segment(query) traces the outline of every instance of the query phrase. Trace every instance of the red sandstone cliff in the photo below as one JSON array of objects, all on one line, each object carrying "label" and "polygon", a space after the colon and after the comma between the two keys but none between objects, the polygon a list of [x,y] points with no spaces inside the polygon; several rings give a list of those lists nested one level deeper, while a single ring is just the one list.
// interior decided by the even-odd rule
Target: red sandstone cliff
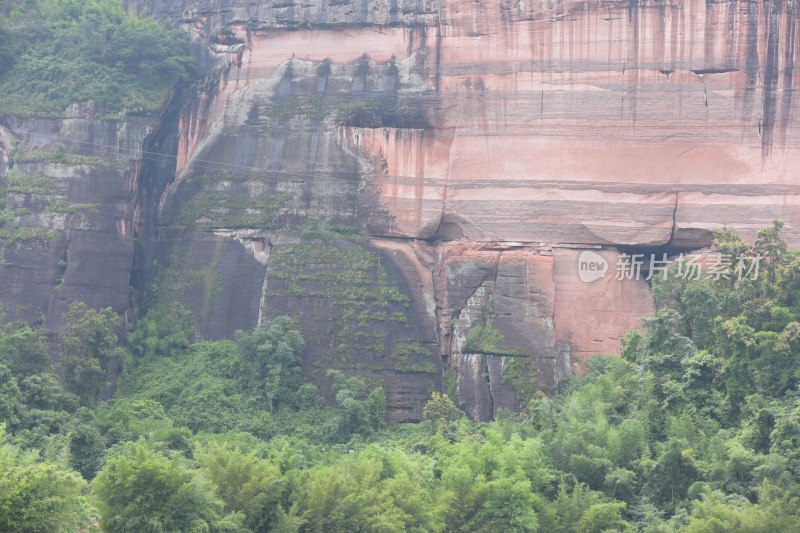
[{"label": "red sandstone cliff", "polygon": [[[274,314],[297,313],[304,317],[308,365],[335,365],[385,380],[392,420],[415,419],[431,388],[438,386],[440,360],[456,372],[460,402],[474,418],[490,418],[497,407],[520,407],[513,381],[526,378],[550,393],[590,355],[617,351],[619,339],[653,308],[646,282],[613,280],[613,269],[604,279],[585,284],[578,279],[577,259],[583,249],[593,249],[613,265],[620,246],[647,252],[702,248],[710,243],[712,231],[729,224],[749,240],[776,217],[786,222],[785,238],[800,245],[800,136],[794,92],[798,21],[795,6],[784,1],[662,2],[316,0],[305,3],[140,2],[135,8],[181,21],[217,67],[177,122],[177,170],[164,178],[135,230],[149,260],[156,257],[181,269],[209,269],[218,280],[183,295],[205,335],[219,338]],[[318,287],[320,280],[367,275],[372,292],[395,289],[410,296],[409,304],[372,299],[354,311],[333,301],[357,293],[357,287],[333,292]],[[365,230],[368,240],[328,239],[324,255],[309,252],[321,241],[307,226],[316,221]],[[293,268],[318,273],[292,280],[287,258],[302,255]],[[373,258],[380,257],[362,272],[346,258]],[[336,321],[346,312],[354,312],[354,328]],[[198,209],[208,197],[218,199],[215,209]],[[379,313],[400,313],[394,321],[375,318]],[[336,351],[345,336],[352,344]]]},{"label": "red sandstone cliff", "polygon": [[[377,102],[344,119],[335,113],[320,119],[314,147],[304,146],[315,121],[294,117],[283,143],[268,142],[264,153],[246,161],[249,167],[272,168],[277,158],[283,171],[308,174],[322,205],[329,196],[324,184],[358,181],[358,221],[365,221],[374,242],[402,271],[422,321],[435,331],[435,348],[458,374],[460,400],[475,418],[490,417],[495,405],[514,406],[514,395],[503,375],[504,364],[515,357],[536,368],[536,383],[549,392],[588,355],[616,351],[619,338],[653,308],[644,282],[606,280],[582,284],[576,275],[579,248],[600,245],[612,265],[619,245],[671,250],[707,247],[713,230],[731,224],[747,239],[776,217],[787,221],[787,239],[800,242],[800,188],[794,171],[800,158],[796,102],[793,96],[797,22],[793,8],[784,3],[623,2],[475,2],[441,1],[409,6],[371,1],[365,11],[345,2],[335,16],[329,3],[293,8],[290,25],[278,9],[261,9],[245,23],[236,10],[226,20],[205,19],[196,32],[223,24],[240,47],[230,54],[231,65],[202,113],[188,113],[183,124],[182,173],[192,174],[192,159],[227,158],[213,149],[226,134],[244,135],[258,103],[286,95],[315,95],[333,102]],[[503,340],[498,354],[464,343],[468,331],[485,323],[488,315]],[[341,161],[357,158],[358,177]]]}]

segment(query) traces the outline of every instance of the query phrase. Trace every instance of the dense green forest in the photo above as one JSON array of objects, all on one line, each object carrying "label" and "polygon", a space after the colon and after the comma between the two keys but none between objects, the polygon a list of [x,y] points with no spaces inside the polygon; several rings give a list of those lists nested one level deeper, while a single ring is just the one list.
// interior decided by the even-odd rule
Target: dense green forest
[{"label": "dense green forest", "polygon": [[187,35],[181,32],[164,28],[157,21],[126,12],[117,0],[26,0],[13,3],[9,16],[0,19],[0,110],[18,115],[61,116],[70,103],[88,100],[110,114],[119,111],[151,111],[159,109],[173,85],[192,77],[197,71]]},{"label": "dense green forest", "polygon": [[[195,341],[190,313],[176,305],[155,305],[118,346],[118,319],[110,310],[94,311],[79,302],[71,306],[57,364],[51,363],[41,332],[21,323],[6,323],[0,330],[0,416],[5,423],[0,450],[0,531],[219,532],[497,531],[586,532],[800,532],[800,250],[787,250],[778,223],[761,231],[753,248],[728,229],[717,234],[714,245],[722,254],[759,253],[764,257],[759,279],[686,280],[674,275],[653,279],[658,311],[624,339],[621,357],[594,357],[585,376],[570,380],[554,399],[535,392],[523,413],[501,413],[493,423],[473,423],[464,417],[447,394],[433,393],[421,423],[384,427],[385,398],[380,384],[330,371],[320,389],[305,378],[298,355],[304,345],[295,318],[283,317],[224,341]],[[122,366],[113,400],[100,400],[109,386],[110,369]]]}]

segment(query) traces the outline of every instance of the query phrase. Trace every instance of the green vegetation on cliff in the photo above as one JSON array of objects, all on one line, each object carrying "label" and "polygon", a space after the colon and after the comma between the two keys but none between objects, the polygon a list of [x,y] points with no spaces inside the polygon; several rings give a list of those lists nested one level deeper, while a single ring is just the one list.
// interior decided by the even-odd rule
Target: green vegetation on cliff
[{"label": "green vegetation on cliff", "polygon": [[166,29],[159,22],[124,11],[120,2],[113,0],[30,0],[14,3],[9,16],[0,20],[0,111],[13,114],[47,116],[61,116],[69,104],[80,101],[94,101],[109,113],[121,110],[159,110],[173,85],[191,77],[196,69],[187,37],[180,32]]},{"label": "green vegetation on cliff", "polygon": [[[765,275],[757,279],[682,280],[672,275],[653,284],[659,308],[641,330],[626,336],[621,358],[599,357],[590,360],[587,376],[571,380],[554,399],[535,392],[532,377],[510,371],[515,388],[525,389],[529,400],[522,414],[504,412],[492,423],[468,422],[447,394],[434,393],[422,412],[426,423],[384,428],[386,401],[382,387],[332,370],[318,387],[301,368],[299,356],[303,343],[293,318],[279,318],[228,341],[193,341],[190,316],[181,308],[155,307],[129,335],[115,399],[98,403],[99,387],[77,388],[73,370],[63,386],[55,376],[40,332],[19,322],[0,326],[0,414],[6,427],[0,439],[0,529],[12,531],[67,531],[350,532],[354,531],[425,532],[725,532],[800,532],[800,252],[786,249],[778,224],[762,231],[754,249],[728,231],[717,234],[717,249],[761,253]],[[71,308],[60,372],[83,367],[102,384],[108,362],[120,358],[113,341],[114,316],[76,304]],[[396,358],[412,357],[424,346],[396,345]]]},{"label": "green vegetation on cliff", "polygon": [[412,340],[414,333],[409,316],[411,302],[391,278],[380,254],[364,246],[358,236],[332,233],[327,236],[319,230],[316,236],[308,236],[319,242],[276,245],[270,253],[267,296],[274,301],[293,299],[325,302],[325,315],[318,305],[317,316],[329,316],[326,326],[330,331],[329,351],[319,360],[319,365],[325,368],[376,370],[391,368],[402,371],[434,374],[438,369],[433,362],[430,348]]}]

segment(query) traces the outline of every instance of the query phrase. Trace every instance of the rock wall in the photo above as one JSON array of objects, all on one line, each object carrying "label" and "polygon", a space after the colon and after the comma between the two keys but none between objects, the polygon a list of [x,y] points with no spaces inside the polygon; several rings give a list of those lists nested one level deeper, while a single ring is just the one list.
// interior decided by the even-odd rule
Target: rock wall
[{"label": "rock wall", "polygon": [[8,217],[0,227],[0,302],[7,320],[24,320],[43,327],[52,338],[63,328],[62,316],[71,302],[80,300],[95,308],[111,307],[124,317],[129,306],[129,289],[134,251],[134,224],[137,210],[138,168],[141,163],[143,145],[158,123],[158,117],[129,115],[123,120],[102,119],[102,110],[75,104],[59,119],[0,117],[0,190]]},{"label": "rock wall", "polygon": [[[227,337],[272,315],[297,314],[307,342],[306,369],[322,379],[324,368],[340,368],[385,382],[391,422],[418,419],[424,402],[446,372],[455,371],[459,402],[474,419],[490,419],[498,409],[523,407],[533,385],[550,394],[592,354],[616,352],[619,339],[653,307],[646,281],[614,279],[614,263],[619,250],[672,252],[707,247],[713,230],[729,224],[752,242],[756,231],[778,217],[786,222],[785,236],[792,245],[800,245],[800,186],[793,170],[800,161],[794,63],[798,44],[796,6],[785,1],[582,2],[419,0],[312,0],[304,4],[194,1],[129,2],[126,7],[169,19],[190,31],[212,73],[197,89],[187,91],[182,111],[163,119],[162,136],[151,137],[148,151],[165,155],[115,179],[128,196],[96,190],[124,225],[107,226],[109,271],[117,281],[125,278],[123,264],[131,265],[133,293],[140,296],[150,287],[180,299],[194,311],[200,333],[209,338]],[[74,231],[52,241],[30,240],[4,248],[5,260],[32,266],[24,275],[3,270],[3,300],[15,304],[30,299],[46,310],[67,244],[67,269],[83,264]],[[108,281],[100,291],[85,287],[80,299],[125,309],[128,285]],[[578,257],[589,249],[612,265],[604,278],[584,283],[578,277]],[[7,124],[5,137],[25,137],[19,125]],[[100,183],[87,178],[88,191]]]}]

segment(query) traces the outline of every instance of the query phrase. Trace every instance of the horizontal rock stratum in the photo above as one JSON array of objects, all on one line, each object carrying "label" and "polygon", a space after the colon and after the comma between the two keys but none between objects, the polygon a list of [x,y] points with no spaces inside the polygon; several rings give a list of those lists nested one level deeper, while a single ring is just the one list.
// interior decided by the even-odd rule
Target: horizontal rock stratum
[{"label": "horizontal rock stratum", "polygon": [[[126,294],[100,294],[81,283],[69,296],[125,308],[128,278],[140,293],[156,282],[175,278],[173,293],[193,310],[201,335],[219,339],[274,315],[298,314],[306,338],[306,370],[335,367],[384,380],[391,421],[419,419],[424,400],[454,372],[460,403],[474,419],[490,419],[498,407],[519,408],[532,384],[550,394],[591,355],[617,352],[619,339],[654,308],[647,282],[606,277],[588,284],[579,280],[577,265],[581,251],[592,250],[613,265],[619,251],[670,253],[707,247],[716,228],[734,226],[747,241],[775,218],[785,221],[784,238],[800,245],[800,138],[794,94],[798,26],[797,7],[789,2],[535,2],[315,0],[307,3],[185,2],[132,3],[131,8],[176,21],[192,33],[200,51],[215,67],[200,88],[154,123],[147,147],[165,158],[136,165],[125,178],[130,209],[117,208],[115,230],[100,232],[115,245],[131,267],[106,284]],[[61,286],[71,288],[93,263],[81,255],[105,252],[77,246],[90,227],[59,227],[67,237],[49,253],[26,242],[4,248],[22,263],[68,256]],[[45,144],[35,124],[10,121],[4,131],[35,147]],[[5,268],[0,298],[15,304],[27,281]],[[64,121],[45,125],[62,138],[81,129]],[[41,298],[26,318],[52,314],[53,303]],[[36,285],[57,284],[57,276],[42,267]]]}]

